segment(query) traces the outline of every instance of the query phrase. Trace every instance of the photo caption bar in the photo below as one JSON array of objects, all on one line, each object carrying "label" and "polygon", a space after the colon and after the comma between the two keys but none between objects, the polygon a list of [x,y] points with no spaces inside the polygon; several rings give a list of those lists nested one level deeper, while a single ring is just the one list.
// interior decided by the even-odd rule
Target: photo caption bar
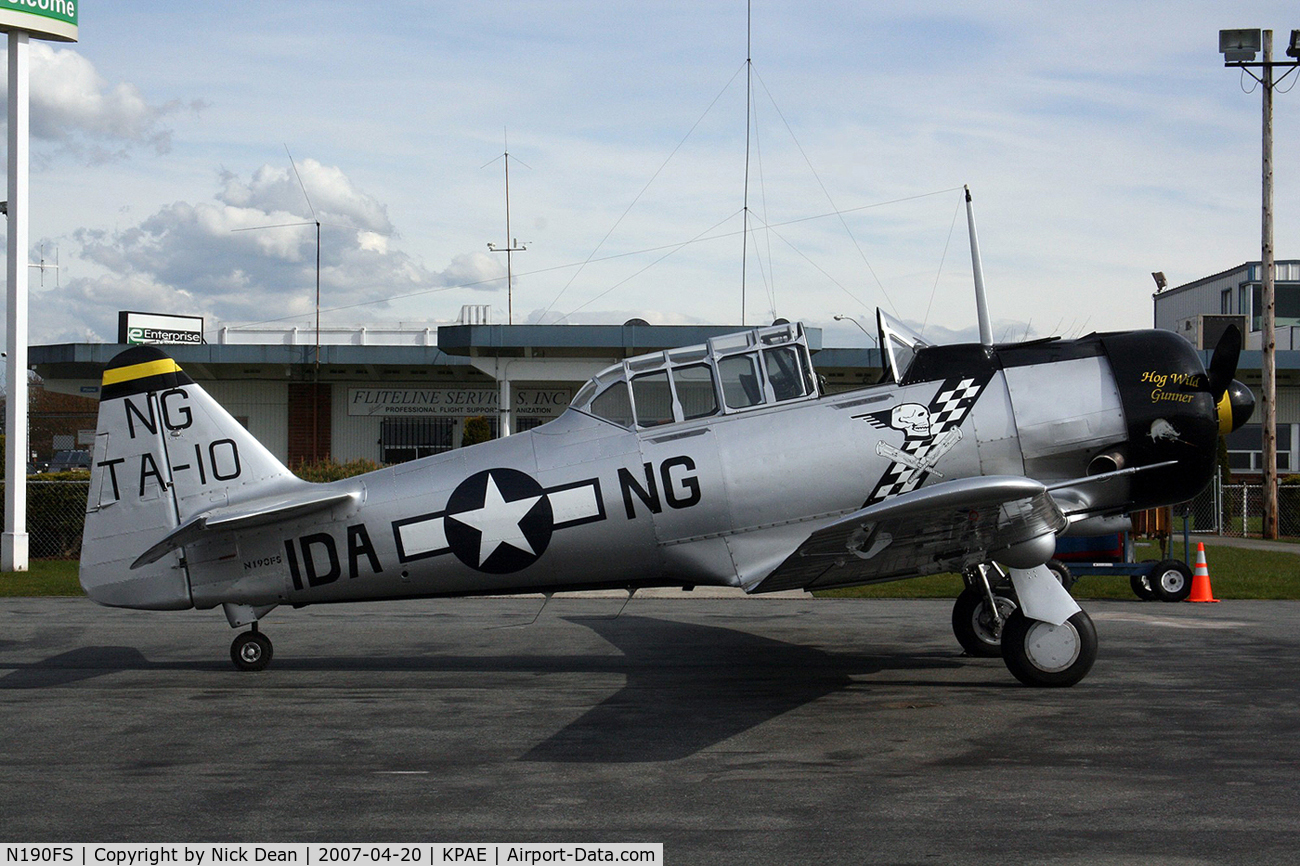
[{"label": "photo caption bar", "polygon": [[663,843],[327,843],[251,843],[43,844],[6,844],[0,847],[3,857],[0,866],[41,863],[56,866],[224,866],[228,864],[294,864],[298,866],[329,866],[333,864],[360,864],[366,866],[442,866],[446,864],[484,864],[488,866],[605,863],[663,864]]}]

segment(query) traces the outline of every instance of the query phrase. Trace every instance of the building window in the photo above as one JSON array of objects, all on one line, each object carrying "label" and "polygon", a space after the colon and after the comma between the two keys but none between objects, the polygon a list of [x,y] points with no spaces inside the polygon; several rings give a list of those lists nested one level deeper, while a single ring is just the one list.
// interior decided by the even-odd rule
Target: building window
[{"label": "building window", "polygon": [[[1300,325],[1300,284],[1285,284],[1275,281],[1275,326],[1280,327],[1295,326]],[[1256,284],[1251,287],[1252,305],[1251,331],[1261,331],[1264,309],[1262,299],[1262,285]]]},{"label": "building window", "polygon": [[453,436],[456,418],[395,418],[383,419],[381,427],[381,462],[388,464],[400,463],[450,450],[453,445]]},{"label": "building window", "polygon": [[[1230,469],[1251,472],[1263,472],[1262,424],[1247,424],[1239,429],[1228,434],[1226,438],[1229,456]],[[1277,424],[1276,432],[1277,468],[1282,472],[1292,471],[1290,456],[1292,440],[1292,426],[1288,424]]]},{"label": "building window", "polygon": [[1229,314],[1232,312],[1231,305],[1231,289],[1224,289],[1221,293],[1220,314]]}]

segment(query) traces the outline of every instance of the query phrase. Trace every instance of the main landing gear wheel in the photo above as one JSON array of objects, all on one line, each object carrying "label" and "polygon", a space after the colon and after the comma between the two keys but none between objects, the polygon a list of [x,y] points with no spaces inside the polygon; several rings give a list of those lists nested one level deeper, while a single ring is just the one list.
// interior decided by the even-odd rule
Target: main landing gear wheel
[{"label": "main landing gear wheel", "polygon": [[1158,562],[1148,574],[1148,582],[1157,598],[1167,602],[1180,602],[1186,600],[1190,595],[1192,587],[1192,573],[1189,567],[1181,561],[1171,559]]},{"label": "main landing gear wheel", "polygon": [[[990,610],[983,590],[968,586],[957,597],[952,614],[952,623],[955,636],[968,655],[979,657],[996,657],[1002,654],[1000,634],[997,623]],[[998,611],[1004,621],[1018,608],[1015,600],[994,589],[994,597]]]},{"label": "main landing gear wheel", "polygon": [[230,652],[232,661],[237,669],[244,671],[259,671],[265,669],[271,661],[273,653],[272,644],[266,636],[257,631],[248,631],[240,634],[232,641]]},{"label": "main landing gear wheel", "polygon": [[1002,630],[1002,649],[1004,662],[1013,675],[1025,685],[1044,687],[1062,687],[1074,685],[1088,673],[1096,659],[1097,641],[1094,625],[1086,612],[1080,611],[1058,626],[1043,621],[1030,619],[1018,610],[1011,614]]}]

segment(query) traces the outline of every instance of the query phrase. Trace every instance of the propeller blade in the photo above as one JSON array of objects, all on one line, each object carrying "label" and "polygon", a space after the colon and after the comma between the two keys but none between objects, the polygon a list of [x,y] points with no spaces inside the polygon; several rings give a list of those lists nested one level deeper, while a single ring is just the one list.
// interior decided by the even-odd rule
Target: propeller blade
[{"label": "propeller blade", "polygon": [[1230,325],[1223,333],[1212,355],[1208,371],[1209,387],[1216,403],[1222,400],[1224,394],[1234,378],[1242,343],[1241,333],[1235,325]]}]

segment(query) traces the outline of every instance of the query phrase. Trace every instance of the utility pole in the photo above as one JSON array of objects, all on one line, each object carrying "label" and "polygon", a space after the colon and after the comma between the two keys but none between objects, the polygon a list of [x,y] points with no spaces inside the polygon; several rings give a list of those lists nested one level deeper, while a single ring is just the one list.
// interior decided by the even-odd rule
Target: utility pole
[{"label": "utility pole", "polygon": [[[1274,254],[1273,206],[1274,182],[1272,164],[1273,136],[1272,132],[1273,96],[1275,85],[1290,76],[1300,65],[1300,30],[1292,30],[1287,54],[1292,60],[1275,62],[1272,58],[1273,30],[1220,30],[1220,52],[1224,54],[1226,68],[1239,68],[1262,86],[1261,298],[1262,315],[1262,345],[1261,398],[1264,489],[1262,538],[1276,539],[1278,535],[1278,489],[1276,431],[1275,261]],[[1286,71],[1275,79],[1274,68],[1283,67]],[[1256,62],[1255,57],[1262,47],[1263,62]]]}]

